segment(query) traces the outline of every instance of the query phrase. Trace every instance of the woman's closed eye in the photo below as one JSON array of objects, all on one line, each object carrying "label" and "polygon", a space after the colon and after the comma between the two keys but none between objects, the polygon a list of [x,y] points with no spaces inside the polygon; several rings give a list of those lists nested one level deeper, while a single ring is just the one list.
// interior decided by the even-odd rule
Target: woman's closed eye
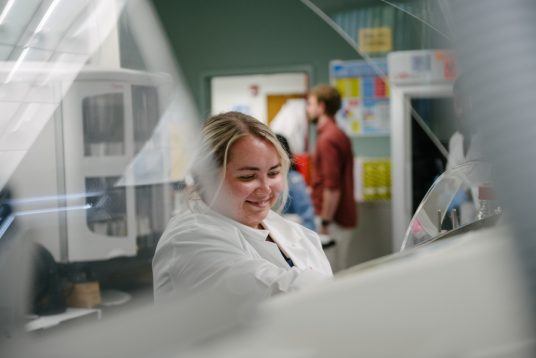
[{"label": "woman's closed eye", "polygon": [[249,181],[255,179],[256,175],[254,174],[249,174],[247,175],[242,175],[238,177],[239,180],[244,181]]},{"label": "woman's closed eye", "polygon": [[[257,174],[253,174],[242,175],[238,176],[238,179],[242,181],[249,181],[254,180],[257,176]],[[273,178],[277,177],[280,173],[280,171],[278,170],[276,171],[271,171],[267,174],[269,178]]]}]

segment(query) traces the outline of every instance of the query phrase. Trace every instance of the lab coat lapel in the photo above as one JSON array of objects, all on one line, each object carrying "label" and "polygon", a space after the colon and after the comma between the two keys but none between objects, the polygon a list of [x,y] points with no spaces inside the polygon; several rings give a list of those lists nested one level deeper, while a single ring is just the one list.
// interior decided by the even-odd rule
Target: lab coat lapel
[{"label": "lab coat lapel", "polygon": [[[256,252],[263,258],[268,260],[279,267],[286,268],[290,267],[283,257],[276,244],[266,241],[269,231],[267,230],[258,230],[239,223],[218,213],[211,209],[201,200],[197,200],[195,203],[197,210],[204,212],[208,212],[215,216],[219,217],[222,220],[227,221],[236,226],[242,235],[245,241],[251,245]],[[290,256],[294,263],[294,258],[297,254],[295,254]],[[268,216],[276,214],[270,212]],[[285,248],[286,252],[289,251]]]},{"label": "lab coat lapel", "polygon": [[[295,266],[303,269],[310,266],[307,258],[310,256],[300,241],[304,239],[303,233],[299,232],[294,225],[290,225],[281,218],[280,220],[265,220],[264,224],[269,230],[272,237],[277,243],[292,260]],[[268,217],[268,219],[276,213],[270,213]]]},{"label": "lab coat lapel", "polygon": [[269,232],[268,230],[258,230],[248,227],[244,225],[238,224],[241,232],[244,238],[257,252],[260,256],[270,261],[276,265],[283,268],[287,268],[289,267],[287,263],[284,259],[279,250],[276,244],[266,241],[268,236]]}]

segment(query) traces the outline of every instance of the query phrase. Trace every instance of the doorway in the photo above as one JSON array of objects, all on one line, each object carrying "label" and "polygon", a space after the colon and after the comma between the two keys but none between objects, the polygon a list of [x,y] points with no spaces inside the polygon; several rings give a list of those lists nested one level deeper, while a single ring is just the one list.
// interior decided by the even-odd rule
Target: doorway
[{"label": "doorway", "polygon": [[210,83],[211,107],[211,115],[229,111],[238,111],[252,116],[260,120],[265,123],[269,124],[279,111],[289,99],[301,98],[305,98],[308,90],[309,80],[308,74],[304,72],[293,72],[289,73],[263,74],[228,76],[216,76],[211,78]]}]

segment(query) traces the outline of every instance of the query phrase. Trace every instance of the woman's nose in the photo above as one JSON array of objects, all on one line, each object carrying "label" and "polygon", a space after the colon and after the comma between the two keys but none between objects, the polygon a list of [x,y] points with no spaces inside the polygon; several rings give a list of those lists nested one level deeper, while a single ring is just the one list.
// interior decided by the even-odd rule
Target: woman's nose
[{"label": "woman's nose", "polygon": [[259,184],[255,191],[259,194],[265,194],[270,192],[270,186],[268,181],[265,177],[265,179],[261,179],[259,182]]}]

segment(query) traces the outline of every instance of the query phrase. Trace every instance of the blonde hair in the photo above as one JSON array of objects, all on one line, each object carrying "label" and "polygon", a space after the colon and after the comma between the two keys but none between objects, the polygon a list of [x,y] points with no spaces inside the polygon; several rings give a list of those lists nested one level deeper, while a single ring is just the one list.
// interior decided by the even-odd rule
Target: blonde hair
[{"label": "blonde hair", "polygon": [[[289,158],[287,154],[280,144],[277,138],[268,126],[251,116],[238,112],[226,112],[211,117],[206,121],[202,129],[201,145],[191,171],[194,182],[193,190],[203,197],[207,194],[206,189],[211,186],[217,188],[214,195],[215,199],[223,184],[232,146],[238,139],[249,135],[270,142],[274,147],[281,161],[282,168],[281,172],[284,182],[284,189],[276,210],[280,211],[284,206],[288,197],[288,185],[287,176],[290,164]],[[217,184],[215,179],[219,177],[218,172],[224,174]],[[210,207],[214,202],[208,203]]]}]

